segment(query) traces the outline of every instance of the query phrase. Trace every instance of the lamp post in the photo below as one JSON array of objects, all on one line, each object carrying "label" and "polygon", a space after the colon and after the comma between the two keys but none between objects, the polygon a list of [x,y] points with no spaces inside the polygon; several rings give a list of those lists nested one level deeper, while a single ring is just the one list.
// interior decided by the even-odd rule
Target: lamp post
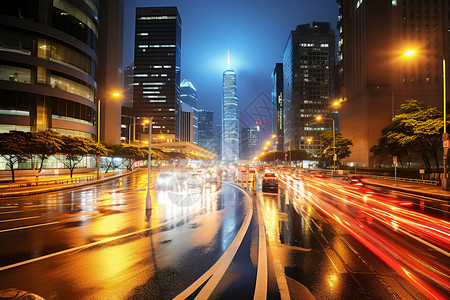
[{"label": "lamp post", "polygon": [[322,119],[327,120],[331,120],[333,125],[332,130],[333,128],[333,176],[335,172],[336,162],[336,155],[335,151],[336,147],[335,134],[335,122],[333,118],[328,118],[320,116],[317,116],[316,119],[317,121],[321,121]]},{"label": "lamp post", "polygon": [[152,130],[152,118],[154,117],[150,117],[149,124],[149,137],[148,156],[148,183],[147,187],[146,204],[146,210],[150,210],[152,209],[152,205],[150,191],[150,182],[151,162],[151,150]]},{"label": "lamp post", "polygon": [[[443,141],[443,153],[444,151],[443,160],[443,176],[441,186],[443,190],[448,190],[447,165],[447,160],[449,145],[449,136],[446,131],[446,62],[444,54],[441,54],[442,60],[442,66],[443,88],[443,133],[442,137]],[[405,56],[412,56],[417,52],[414,50],[409,50],[404,53]]]},{"label": "lamp post", "polygon": [[[99,144],[100,140],[100,135],[101,129],[100,131],[101,125],[100,121],[101,119],[101,98],[98,98],[97,105],[98,105],[97,110],[98,114],[97,125],[97,141]],[[100,178],[100,164],[101,160],[100,156],[97,156],[96,160],[97,162],[97,180],[101,179]],[[113,94],[112,92],[112,97],[114,97],[116,98],[122,95],[118,92],[114,92]]]}]

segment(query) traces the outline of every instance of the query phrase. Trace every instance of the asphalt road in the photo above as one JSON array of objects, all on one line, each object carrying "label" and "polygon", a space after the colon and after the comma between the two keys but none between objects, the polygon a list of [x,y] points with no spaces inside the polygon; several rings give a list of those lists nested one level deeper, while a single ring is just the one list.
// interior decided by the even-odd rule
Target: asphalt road
[{"label": "asphalt road", "polygon": [[361,187],[338,183],[330,179],[296,175],[289,172],[280,172],[281,183],[278,195],[258,193],[258,200],[262,207],[269,244],[269,261],[274,262],[271,267],[273,273],[286,276],[274,276],[280,287],[288,286],[291,298],[314,299],[446,299],[449,294],[449,256],[448,221],[424,214],[411,199],[389,194],[384,191],[375,191]]},{"label": "asphalt road", "polygon": [[[233,242],[252,208],[244,193],[232,185],[213,182],[199,185],[184,174],[172,177],[177,183],[175,188],[158,190],[152,182],[153,209],[150,214],[145,207],[146,185],[146,173],[138,173],[105,183],[78,189],[2,200],[0,212],[0,289],[14,288],[30,291],[48,299],[171,299],[175,297],[208,271],[222,256]],[[218,298],[227,291],[234,280],[224,281],[219,276],[215,294]],[[248,250],[253,243],[254,235],[251,230],[245,230],[242,244],[248,244]],[[256,274],[253,264],[248,267],[238,266],[233,259],[232,266]],[[247,289],[248,295],[253,294],[254,285]],[[253,220],[249,227],[254,229]],[[197,294],[201,289],[193,289]]]}]

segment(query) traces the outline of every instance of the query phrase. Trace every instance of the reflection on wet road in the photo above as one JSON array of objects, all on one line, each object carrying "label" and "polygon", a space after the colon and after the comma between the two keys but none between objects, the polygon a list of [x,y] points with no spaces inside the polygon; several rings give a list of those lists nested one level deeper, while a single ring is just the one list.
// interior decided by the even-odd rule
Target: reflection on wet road
[{"label": "reflection on wet road", "polygon": [[152,191],[153,209],[150,214],[145,211],[145,201],[147,180],[145,171],[102,184],[74,190],[31,196],[20,199],[1,200],[0,214],[0,290],[12,287],[33,292],[49,299],[85,298],[96,299],[124,298],[171,299],[184,290],[209,269],[229,247],[243,223],[249,207],[242,192],[227,184],[214,180],[207,181],[203,175],[201,185],[194,175],[176,186],[170,185],[166,188],[156,189],[156,178],[152,178]]},{"label": "reflection on wet road", "polygon": [[319,299],[326,298],[369,298],[392,299],[400,298],[433,299],[446,299],[450,291],[449,246],[449,222],[414,210],[410,202],[391,196],[378,194],[368,189],[339,183],[330,179],[318,178],[285,172],[279,172],[281,184],[279,195],[259,194],[259,200],[263,208],[267,233],[271,246],[273,261],[279,259],[281,266],[284,270],[291,294],[295,292],[303,298],[314,296]]}]

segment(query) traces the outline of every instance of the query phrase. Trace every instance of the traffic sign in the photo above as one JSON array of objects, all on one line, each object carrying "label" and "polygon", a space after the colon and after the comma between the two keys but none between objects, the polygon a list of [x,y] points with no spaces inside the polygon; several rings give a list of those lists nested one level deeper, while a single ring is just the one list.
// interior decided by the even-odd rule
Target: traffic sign
[{"label": "traffic sign", "polygon": [[443,140],[443,148],[449,148],[450,144],[450,141],[448,140]]}]

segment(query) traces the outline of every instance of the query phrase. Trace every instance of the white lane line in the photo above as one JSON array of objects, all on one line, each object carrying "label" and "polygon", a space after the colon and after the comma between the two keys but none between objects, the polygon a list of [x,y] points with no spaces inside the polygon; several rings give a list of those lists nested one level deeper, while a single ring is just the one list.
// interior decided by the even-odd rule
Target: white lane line
[{"label": "white lane line", "polygon": [[158,225],[152,228],[148,228],[140,230],[130,233],[119,236],[109,238],[99,241],[83,245],[68,249],[46,255],[35,258],[17,263],[5,266],[0,268],[0,271],[2,271],[31,263],[64,254],[84,249],[94,246],[118,240],[123,238],[142,233],[155,229],[180,220],[189,216],[196,214],[205,208],[203,207],[191,213],[176,219],[165,222]]},{"label": "white lane line", "polygon": [[0,220],[0,223],[7,222],[9,222],[23,220],[37,218],[41,217],[39,216],[32,216],[32,217],[16,218],[16,219]]},{"label": "white lane line", "polygon": [[248,194],[243,189],[236,185],[231,185],[242,191],[245,196],[249,202],[249,208],[247,211],[247,215],[244,222],[235,238],[229,248],[231,250],[228,255],[227,255],[214,273],[209,281],[205,285],[199,293],[195,298],[195,300],[199,300],[208,299],[222,278],[232,261],[240,246],[247,231],[252,218],[253,213],[253,209],[252,200]]},{"label": "white lane line", "polygon": [[0,230],[0,233],[12,231],[31,228],[37,227],[46,226],[59,223],[60,222],[48,222],[50,223],[45,223],[34,225],[27,226],[14,228],[2,230]]},{"label": "white lane line", "polygon": [[[202,285],[212,276],[217,272],[220,267],[228,262],[230,255],[231,257],[230,263],[241,243],[250,223],[252,215],[253,210],[252,209],[251,200],[248,195],[244,193],[247,197],[250,203],[248,211],[243,223],[238,233],[228,248],[214,265],[199,278],[186,289],[174,298],[174,300],[180,300],[185,299],[188,297]],[[207,285],[200,291],[203,292]],[[212,278],[208,283],[209,284],[211,282]],[[218,284],[216,283],[214,287]],[[204,299],[208,298],[206,296]]]},{"label": "white lane line", "polygon": [[260,299],[265,300],[267,297],[268,274],[267,265],[267,250],[264,220],[262,215],[260,203],[256,200],[257,204],[258,218],[259,242],[258,251],[258,261],[256,283],[254,298],[256,300]]}]

